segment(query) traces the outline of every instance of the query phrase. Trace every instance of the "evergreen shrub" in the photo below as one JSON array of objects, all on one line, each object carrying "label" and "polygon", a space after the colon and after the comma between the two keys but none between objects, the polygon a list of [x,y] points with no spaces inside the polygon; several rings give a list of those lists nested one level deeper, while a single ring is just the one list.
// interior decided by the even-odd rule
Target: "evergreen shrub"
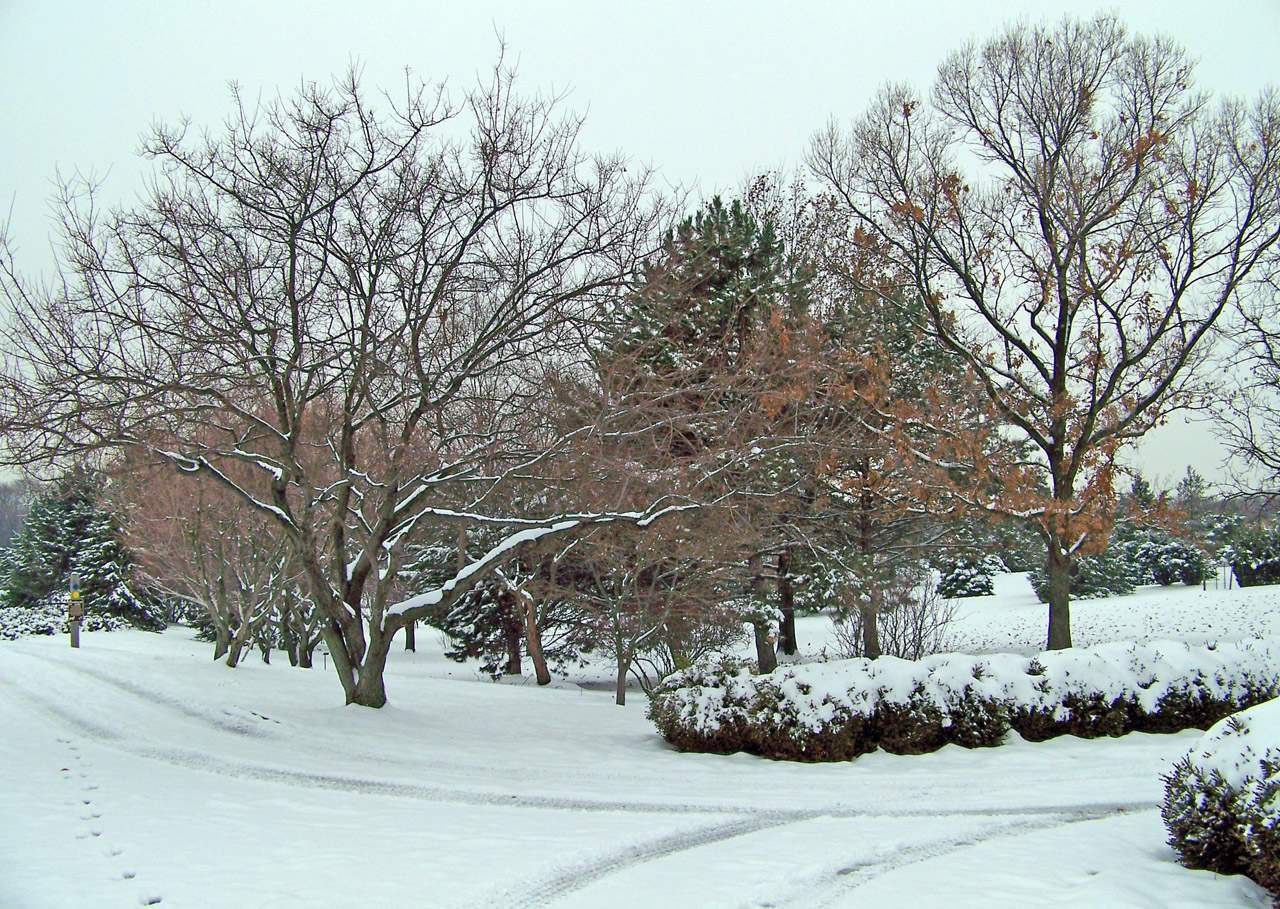
[{"label": "evergreen shrub", "polygon": [[1222,554],[1231,567],[1240,586],[1247,587],[1280,583],[1280,533],[1275,529],[1254,526],[1236,529]]},{"label": "evergreen shrub", "polygon": [[1162,817],[1170,835],[1169,842],[1185,866],[1227,874],[1243,873],[1277,895],[1276,906],[1280,903],[1280,703],[1273,700],[1229,717],[1212,727],[1163,779],[1166,786]]},{"label": "evergreen shrub", "polygon": [[1096,648],[1050,652],[1031,659],[1005,653],[978,657],[947,653],[915,662],[886,657],[792,666],[766,675],[753,675],[745,663],[727,663],[677,672],[650,692],[649,716],[666,739],[681,750],[726,753],[742,751],[772,758],[809,761],[849,759],[878,748],[897,754],[929,752],[950,743],[970,748],[1000,745],[1010,728],[1032,742],[1068,734],[1089,738],[1122,735],[1131,731],[1168,732],[1207,727],[1228,714],[1274,697],[1280,688],[1280,640],[1195,648],[1177,641],[1138,645],[1108,644]]},{"label": "evergreen shrub", "polygon": [[[1078,557],[1072,567],[1070,595],[1073,600],[1105,597],[1131,593],[1139,582],[1129,562],[1121,551],[1111,548],[1100,554]],[[1042,566],[1029,573],[1029,580],[1041,602],[1048,602],[1048,571]]]},{"label": "evergreen shrub", "polygon": [[973,558],[952,563],[943,574],[937,589],[940,596],[947,598],[961,598],[992,595],[994,591],[993,579],[995,575],[1005,573],[1007,569],[999,557],[991,555],[978,558]]}]

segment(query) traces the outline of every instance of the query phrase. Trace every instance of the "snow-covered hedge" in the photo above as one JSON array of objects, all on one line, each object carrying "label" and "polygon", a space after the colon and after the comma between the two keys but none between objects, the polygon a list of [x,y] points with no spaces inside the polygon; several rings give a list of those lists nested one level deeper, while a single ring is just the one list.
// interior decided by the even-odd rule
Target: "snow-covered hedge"
[{"label": "snow-covered hedge", "polygon": [[[24,636],[65,634],[69,632],[65,604],[46,600],[33,606],[0,608],[0,640],[14,640]],[[81,622],[82,631],[113,630],[130,627],[130,623],[124,618],[115,614],[91,611],[86,613]]]},{"label": "snow-covered hedge", "polygon": [[999,745],[1010,728],[1033,742],[1064,734],[1093,737],[1137,731],[1166,732],[1207,727],[1228,714],[1271,698],[1280,690],[1280,639],[1195,648],[1181,642],[1118,644],[1046,653],[1034,658],[1005,654],[978,656],[943,654],[913,662],[887,657],[792,666],[767,675],[754,675],[742,664],[698,667],[673,674],[651,692],[649,715],[669,742],[682,750],[728,753],[744,751],[769,757],[811,761],[848,759],[879,748],[895,753],[922,753],[953,743],[968,747]]},{"label": "snow-covered hedge", "polygon": [[1243,873],[1276,894],[1280,894],[1280,700],[1274,700],[1233,715],[1213,726],[1164,779],[1167,791],[1161,814],[1170,833],[1170,842],[1186,866],[1224,873]]}]

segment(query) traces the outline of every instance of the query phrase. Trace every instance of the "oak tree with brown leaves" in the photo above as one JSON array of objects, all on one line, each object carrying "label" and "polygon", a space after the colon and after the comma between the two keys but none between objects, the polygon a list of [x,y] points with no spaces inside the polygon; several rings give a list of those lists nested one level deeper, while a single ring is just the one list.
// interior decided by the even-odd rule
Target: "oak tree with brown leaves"
[{"label": "oak tree with brown leaves", "polygon": [[1001,486],[981,485],[969,491],[975,505],[1037,521],[1046,545],[1049,582],[1049,648],[1071,646],[1069,584],[1074,559],[1103,547],[1112,522],[1118,453],[1175,410],[1199,402],[1212,383],[1201,367],[1215,321],[1276,255],[1280,231],[1280,98],[1270,90],[1252,102],[1212,100],[1192,86],[1193,64],[1185,51],[1167,39],[1133,36],[1115,18],[1101,17],[1049,26],[1015,25],[983,44],[971,44],[946,59],[927,98],[900,84],[886,87],[848,133],[833,126],[814,139],[809,164],[848,217],[850,240],[885,257],[896,268],[897,288],[926,302],[920,326],[965,360],[983,388],[992,412],[1035,456],[1007,473]]}]

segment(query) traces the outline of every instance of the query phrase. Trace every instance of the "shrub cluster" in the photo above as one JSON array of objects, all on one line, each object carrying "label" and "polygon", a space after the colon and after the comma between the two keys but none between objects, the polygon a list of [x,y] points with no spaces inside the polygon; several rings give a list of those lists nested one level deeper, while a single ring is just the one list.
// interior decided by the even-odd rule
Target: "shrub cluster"
[{"label": "shrub cluster", "polygon": [[894,753],[923,753],[950,743],[971,747],[999,745],[1010,728],[1032,742],[1070,733],[1081,737],[1116,736],[1132,731],[1171,732],[1189,728],[1205,728],[1228,714],[1268,699],[1280,691],[1280,640],[1195,648],[1179,641],[1138,645],[1118,644],[1046,653],[1032,659],[1010,654],[975,656],[944,654],[913,662],[887,657],[793,666],[767,675],[754,675],[742,664],[730,662],[678,672],[650,692],[649,716],[666,739],[681,750],[720,753],[743,751],[767,757],[809,761],[849,759],[878,748]]},{"label": "shrub cluster", "polygon": [[1116,542],[1116,548],[1123,553],[1133,579],[1136,584],[1155,583],[1167,586],[1179,581],[1188,585],[1201,584],[1208,570],[1208,560],[1204,552],[1196,545],[1174,538],[1163,532],[1143,529],[1123,534]]},{"label": "shrub cluster", "polygon": [[1170,835],[1169,842],[1186,866],[1226,874],[1243,873],[1274,893],[1280,895],[1280,701],[1271,701],[1230,717],[1214,726],[1165,777],[1165,798],[1161,813]]},{"label": "shrub cluster", "polygon": [[[13,640],[30,635],[52,635],[69,633],[65,602],[50,598],[31,606],[20,606],[0,608],[0,640]],[[81,622],[81,629],[85,631],[113,630],[130,627],[130,622],[124,617],[108,612],[87,611]]]}]

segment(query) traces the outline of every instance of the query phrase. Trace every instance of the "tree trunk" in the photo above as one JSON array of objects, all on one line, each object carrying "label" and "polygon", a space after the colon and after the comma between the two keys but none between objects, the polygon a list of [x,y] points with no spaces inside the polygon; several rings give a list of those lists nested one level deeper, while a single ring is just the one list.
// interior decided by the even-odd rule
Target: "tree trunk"
[{"label": "tree trunk", "polygon": [[626,696],[626,687],[628,667],[628,661],[620,655],[617,660],[617,668],[616,687],[615,704],[619,706],[625,706]]},{"label": "tree trunk", "polygon": [[252,628],[252,624],[249,620],[242,617],[234,635],[229,644],[225,662],[230,669],[236,667],[242,656],[245,647],[249,644]]},{"label": "tree trunk", "polygon": [[525,630],[529,655],[534,666],[537,684],[541,686],[549,684],[551,680],[541,642],[541,633],[537,623],[537,604],[531,596],[526,595],[522,596],[525,606]]},{"label": "tree trunk", "polygon": [[[757,619],[752,622],[753,627],[759,674],[767,674],[773,672],[777,666],[776,652],[775,648],[776,640],[773,633],[771,621]],[[767,582],[762,570],[762,556],[757,554],[750,557],[749,566],[752,572],[751,585],[756,602],[762,606],[767,603]]]},{"label": "tree trunk", "polygon": [[362,664],[356,669],[354,685],[346,703],[361,706],[380,708],[386,705],[386,697],[384,681],[384,670],[393,635],[377,634],[370,634],[369,646]]},{"label": "tree trunk", "polygon": [[1048,553],[1048,587],[1049,619],[1047,649],[1052,650],[1068,649],[1072,646],[1070,623],[1070,592],[1072,561],[1071,556],[1064,552],[1058,540],[1054,539],[1049,542]]},{"label": "tree trunk", "polygon": [[507,662],[503,673],[509,675],[522,675],[522,646],[525,632],[524,625],[526,620],[523,613],[517,611],[520,607],[514,595],[504,592],[502,596],[502,609],[500,617],[507,653]]},{"label": "tree trunk", "polygon": [[795,622],[795,611],[794,588],[789,572],[790,548],[784,548],[778,555],[778,587],[780,606],[782,616],[779,632],[779,649],[783,653],[792,657],[798,653],[798,641]]},{"label": "tree trunk", "polygon": [[356,681],[356,673],[348,658],[345,644],[341,631],[336,622],[326,619],[323,625],[322,635],[334,664],[334,669],[344,690],[345,703],[351,704],[355,693]]},{"label": "tree trunk", "polygon": [[214,662],[222,659],[227,653],[229,649],[231,640],[231,635],[228,627],[221,623],[215,623],[215,649]]},{"label": "tree trunk", "polygon": [[752,623],[753,627],[759,674],[767,674],[773,672],[777,667],[776,651],[773,638],[772,623],[756,621]]},{"label": "tree trunk", "polygon": [[285,651],[291,666],[297,667],[299,660],[298,652],[300,647],[300,640],[295,627],[292,613],[287,609],[280,624],[282,643],[282,647]]},{"label": "tree trunk", "polygon": [[878,598],[873,594],[870,601],[860,601],[858,606],[861,622],[862,637],[864,656],[869,659],[875,660],[882,654],[878,633]]},{"label": "tree trunk", "polygon": [[416,622],[409,622],[405,627],[405,652],[416,652]]}]

